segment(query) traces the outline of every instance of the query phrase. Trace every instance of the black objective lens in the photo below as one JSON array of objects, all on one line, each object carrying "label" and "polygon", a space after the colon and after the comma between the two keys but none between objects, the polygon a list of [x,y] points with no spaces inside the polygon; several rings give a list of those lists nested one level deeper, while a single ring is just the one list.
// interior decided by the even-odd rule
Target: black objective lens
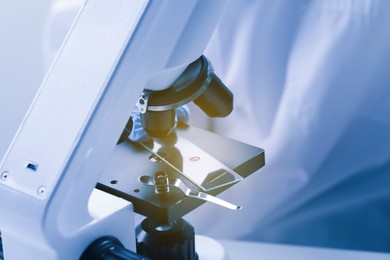
[{"label": "black objective lens", "polygon": [[168,136],[173,130],[176,126],[176,112],[175,108],[170,110],[162,111],[149,111],[149,110],[145,113],[141,115],[142,124],[144,129],[149,136],[156,138],[164,138]]},{"label": "black objective lens", "polygon": [[211,82],[207,88],[198,98],[193,101],[198,106],[210,117],[226,117],[232,112],[233,108],[233,95],[231,92],[215,74],[215,73],[210,74]]}]

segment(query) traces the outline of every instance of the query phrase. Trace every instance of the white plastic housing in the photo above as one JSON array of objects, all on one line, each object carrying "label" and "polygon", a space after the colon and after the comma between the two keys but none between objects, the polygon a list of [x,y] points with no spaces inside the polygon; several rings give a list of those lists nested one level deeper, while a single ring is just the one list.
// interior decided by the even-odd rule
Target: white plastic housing
[{"label": "white plastic housing", "polygon": [[[139,95],[144,88],[161,89],[172,83],[185,67],[201,55],[215,27],[227,0],[172,0],[168,1],[150,0],[88,0],[84,5],[43,83],[0,166],[0,226],[6,259],[77,259],[91,242],[102,235],[112,235],[118,238],[130,249],[134,249],[134,227],[131,204],[115,197],[94,190],[104,164],[114,147],[129,117]],[[118,205],[110,207],[102,206],[114,204]]]}]

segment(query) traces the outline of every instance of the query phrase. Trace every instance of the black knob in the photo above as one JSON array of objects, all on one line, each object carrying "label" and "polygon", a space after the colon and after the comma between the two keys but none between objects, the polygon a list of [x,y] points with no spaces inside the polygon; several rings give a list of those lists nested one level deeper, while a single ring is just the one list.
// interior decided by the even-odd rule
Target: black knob
[{"label": "black knob", "polygon": [[145,260],[149,258],[139,255],[131,251],[126,249],[120,241],[114,237],[110,236],[105,236],[99,238],[90,244],[79,259],[84,260]]},{"label": "black knob", "polygon": [[197,260],[198,257],[195,251],[195,235],[194,228],[189,223],[182,219],[181,219],[169,224],[160,224],[152,219],[146,218],[137,228],[137,253],[148,257],[152,259],[169,259],[176,260],[174,259],[187,260]]}]

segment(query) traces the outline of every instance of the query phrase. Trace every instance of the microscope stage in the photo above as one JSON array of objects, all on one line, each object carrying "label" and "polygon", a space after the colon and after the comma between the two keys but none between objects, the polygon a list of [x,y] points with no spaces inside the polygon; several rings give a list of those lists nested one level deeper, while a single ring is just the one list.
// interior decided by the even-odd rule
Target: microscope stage
[{"label": "microscope stage", "polygon": [[[156,160],[155,156],[141,145],[126,141],[117,145],[112,154],[105,167],[102,175],[96,188],[125,199],[133,203],[135,212],[163,223],[170,223],[180,218],[204,203],[202,200],[186,197],[182,191],[175,187],[170,187],[170,191],[165,194],[156,194],[155,190],[155,186],[146,185],[138,180],[142,176],[149,176],[152,178],[157,171],[169,171],[168,166],[163,162]],[[211,156],[234,171],[242,177],[245,178],[259,169],[264,166],[264,151],[259,148],[223,137],[209,132],[192,127],[184,127],[176,130],[178,135],[194,144],[199,148],[205,151]],[[208,190],[207,193],[215,196],[235,184],[230,184],[219,188]],[[194,190],[200,190],[197,186],[176,173],[171,173],[185,182],[186,186]],[[198,157],[203,159],[203,155]]]}]

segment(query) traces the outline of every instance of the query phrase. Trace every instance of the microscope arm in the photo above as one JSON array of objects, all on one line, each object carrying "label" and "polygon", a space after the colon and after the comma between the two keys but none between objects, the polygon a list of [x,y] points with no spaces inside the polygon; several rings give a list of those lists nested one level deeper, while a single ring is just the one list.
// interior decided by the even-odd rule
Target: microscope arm
[{"label": "microscope arm", "polygon": [[204,1],[200,0],[155,1],[149,0],[87,0],[74,23],[58,55],[34,100],[0,166],[0,225],[5,259],[77,259],[91,242],[103,235],[111,235],[118,238],[127,248],[134,249],[134,239],[130,232],[134,233],[130,205],[123,202],[121,207],[110,207],[103,209],[96,207],[97,200],[115,201],[119,199],[93,190],[102,170],[116,143],[142,90],[146,88],[153,90],[164,89],[174,82],[190,63],[200,57],[214,29],[227,1],[223,0]]}]

